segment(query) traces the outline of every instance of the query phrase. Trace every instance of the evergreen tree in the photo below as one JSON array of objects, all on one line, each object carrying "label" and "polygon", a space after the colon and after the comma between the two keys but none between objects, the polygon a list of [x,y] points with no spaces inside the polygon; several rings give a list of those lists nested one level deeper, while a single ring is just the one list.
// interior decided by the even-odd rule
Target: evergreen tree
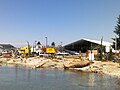
[{"label": "evergreen tree", "polygon": [[115,43],[117,48],[116,49],[120,49],[120,14],[118,18],[117,17],[118,21],[117,19],[117,25],[115,27],[114,33],[118,36],[112,39],[114,40],[113,47],[115,48]]},{"label": "evergreen tree", "polygon": [[55,42],[52,42],[51,45],[53,47],[55,47]]},{"label": "evergreen tree", "polygon": [[110,49],[110,51],[108,55],[108,59],[111,60],[113,60],[113,56],[112,49]]},{"label": "evergreen tree", "polygon": [[103,44],[102,46],[103,40],[103,36],[101,39],[100,51],[100,60],[104,59],[103,58]]},{"label": "evergreen tree", "polygon": [[41,44],[38,40],[37,45],[41,45]]}]

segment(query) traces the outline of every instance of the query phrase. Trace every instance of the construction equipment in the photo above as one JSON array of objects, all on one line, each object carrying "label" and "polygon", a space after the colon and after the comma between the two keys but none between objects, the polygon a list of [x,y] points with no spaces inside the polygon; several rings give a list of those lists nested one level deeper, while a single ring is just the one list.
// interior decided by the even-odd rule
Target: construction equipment
[{"label": "construction equipment", "polygon": [[20,48],[19,54],[26,54],[26,55],[30,53],[30,48],[27,46]]},{"label": "construction equipment", "polygon": [[54,48],[46,48],[46,53],[49,54],[55,54],[56,52]]}]

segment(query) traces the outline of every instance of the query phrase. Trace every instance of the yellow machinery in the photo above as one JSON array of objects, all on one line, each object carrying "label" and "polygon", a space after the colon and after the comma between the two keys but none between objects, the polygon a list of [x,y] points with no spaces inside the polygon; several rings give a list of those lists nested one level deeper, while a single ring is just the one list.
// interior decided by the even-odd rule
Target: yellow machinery
[{"label": "yellow machinery", "polygon": [[[20,50],[19,54],[28,55],[30,54],[30,48],[27,46],[20,48]],[[43,51],[47,54],[55,54],[56,53],[55,49],[50,47],[51,48],[45,48],[45,51]]]},{"label": "yellow machinery", "polygon": [[54,48],[46,48],[46,53],[49,54],[55,54],[56,52]]},{"label": "yellow machinery", "polygon": [[20,54],[29,54],[30,51],[28,46],[24,46],[26,47],[20,48]]}]

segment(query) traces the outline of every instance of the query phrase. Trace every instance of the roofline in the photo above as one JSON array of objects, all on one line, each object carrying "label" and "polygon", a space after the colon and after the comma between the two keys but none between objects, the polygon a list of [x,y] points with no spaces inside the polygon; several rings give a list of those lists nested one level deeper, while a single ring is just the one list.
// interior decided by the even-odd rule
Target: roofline
[{"label": "roofline", "polygon": [[[101,42],[100,40],[98,41],[99,40],[95,40],[83,38],[84,39],[77,40],[71,43],[64,45],[65,46],[75,43],[82,40],[88,41],[94,43],[99,44],[100,46]],[[102,44],[104,46],[109,46],[113,45],[113,44],[109,42],[103,41]]]}]

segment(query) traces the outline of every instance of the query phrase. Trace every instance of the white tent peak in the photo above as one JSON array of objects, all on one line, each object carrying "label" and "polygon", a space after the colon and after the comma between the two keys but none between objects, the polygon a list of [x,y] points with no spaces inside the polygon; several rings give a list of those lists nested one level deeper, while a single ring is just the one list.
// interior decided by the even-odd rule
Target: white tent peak
[{"label": "white tent peak", "polygon": [[[84,38],[82,40],[88,41],[93,43],[100,44],[101,44],[101,41],[88,39]],[[112,44],[112,43],[104,41],[102,43],[103,46],[108,46],[109,48]]]}]

